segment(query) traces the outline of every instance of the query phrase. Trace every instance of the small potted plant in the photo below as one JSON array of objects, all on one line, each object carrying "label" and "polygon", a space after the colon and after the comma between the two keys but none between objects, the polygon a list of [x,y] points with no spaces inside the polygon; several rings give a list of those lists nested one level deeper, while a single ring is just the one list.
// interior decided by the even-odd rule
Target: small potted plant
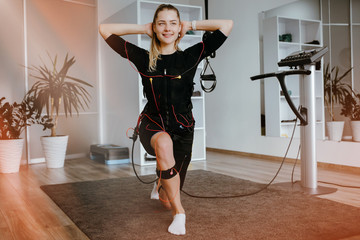
[{"label": "small potted plant", "polygon": [[56,131],[58,124],[59,110],[62,105],[66,117],[71,116],[74,110],[78,115],[80,109],[85,109],[85,105],[87,107],[90,100],[90,95],[84,87],[93,87],[89,83],[74,77],[68,75],[69,70],[75,62],[75,57],[69,58],[67,54],[60,70],[57,70],[57,55],[53,60],[49,54],[51,65],[50,69],[44,64],[39,67],[33,66],[29,68],[31,71],[30,77],[39,80],[33,84],[27,95],[34,98],[34,105],[39,117],[45,110],[47,115],[52,121],[51,135],[41,137],[41,141],[48,169],[49,168],[59,168],[63,167],[65,158],[68,139],[68,136],[64,135],[57,135]]},{"label": "small potted plant", "polygon": [[5,102],[5,97],[0,99],[0,173],[11,173],[18,172],[19,170],[22,152],[24,141],[20,136],[27,126],[29,126],[32,124],[42,124],[45,129],[52,127],[51,121],[48,117],[44,116],[42,117],[38,117],[34,109],[33,102],[33,98],[26,98],[20,103],[13,103]]},{"label": "small potted plant", "polygon": [[345,98],[344,102],[342,104],[341,115],[343,115],[350,118],[351,122],[352,135],[353,141],[355,141],[359,142],[360,140],[360,94],[352,93],[354,94],[348,94]]},{"label": "small potted plant", "polygon": [[347,95],[351,94],[351,86],[348,84],[342,82],[345,77],[351,72],[352,68],[349,69],[343,73],[340,77],[339,72],[339,67],[333,67],[330,72],[330,65],[327,64],[324,74],[324,100],[326,108],[331,120],[326,123],[329,139],[335,141],[341,141],[343,132],[344,125],[344,121],[335,121],[334,108],[336,104],[341,104],[344,100]]}]

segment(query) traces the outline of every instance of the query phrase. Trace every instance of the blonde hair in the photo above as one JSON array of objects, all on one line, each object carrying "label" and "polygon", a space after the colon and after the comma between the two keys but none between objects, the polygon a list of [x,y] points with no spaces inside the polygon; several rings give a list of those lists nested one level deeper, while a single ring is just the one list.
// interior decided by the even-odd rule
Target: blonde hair
[{"label": "blonde hair", "polygon": [[[155,71],[156,69],[157,64],[157,60],[160,59],[160,42],[158,38],[157,37],[155,32],[153,32],[153,38],[152,36],[149,54],[149,71]],[[163,11],[164,10],[173,10],[176,12],[179,19],[179,23],[181,22],[180,20],[180,16],[179,12],[177,8],[170,4],[161,4],[156,10],[154,14],[153,21],[153,26],[155,26],[157,17],[158,17],[159,12]],[[179,45],[180,39],[181,38],[178,38],[175,42],[175,49],[179,51],[178,43]]]}]

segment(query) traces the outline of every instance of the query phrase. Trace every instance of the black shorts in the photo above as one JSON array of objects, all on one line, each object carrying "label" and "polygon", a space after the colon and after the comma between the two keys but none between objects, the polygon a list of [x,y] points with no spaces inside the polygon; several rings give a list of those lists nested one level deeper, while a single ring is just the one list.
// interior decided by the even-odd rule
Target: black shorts
[{"label": "black shorts", "polygon": [[[165,130],[170,136],[173,142],[174,157],[176,151],[182,151],[187,152],[191,154],[193,142],[194,130],[194,124],[190,127],[185,127],[178,125],[172,124],[176,126],[171,128],[167,127],[166,126]],[[139,134],[140,140],[143,146],[147,153],[151,155],[156,156],[155,152],[150,143],[151,139],[156,133],[165,131],[163,127],[162,122],[159,117],[150,116],[150,117],[144,116],[140,124],[139,130]]]},{"label": "black shorts", "polygon": [[[173,124],[173,128],[165,128],[166,131],[170,136],[173,142],[173,152],[175,160],[175,169],[179,172],[181,181],[181,189],[184,183],[184,182],[187,169],[191,159],[192,148],[193,144],[194,132],[194,124],[190,127],[184,127],[179,124]],[[161,120],[159,117],[151,117],[151,121],[148,116],[144,116],[140,124],[139,129],[139,133],[140,141],[147,153],[151,155],[156,156],[156,154],[150,143],[151,139],[155,134],[159,132],[163,132]]]}]

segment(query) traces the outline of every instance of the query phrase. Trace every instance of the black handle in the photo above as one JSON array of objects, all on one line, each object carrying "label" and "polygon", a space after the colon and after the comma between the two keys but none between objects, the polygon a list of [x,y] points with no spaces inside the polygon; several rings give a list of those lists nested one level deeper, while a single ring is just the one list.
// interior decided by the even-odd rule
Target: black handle
[{"label": "black handle", "polygon": [[272,77],[282,76],[291,75],[310,75],[311,73],[311,71],[310,70],[298,69],[300,70],[296,70],[282,71],[276,72],[263,74],[250,77],[250,79],[254,81],[255,80],[267,78]]},{"label": "black handle", "polygon": [[296,70],[282,71],[270,73],[258,75],[250,77],[251,80],[255,80],[267,78],[271,77],[275,77],[277,78],[279,82],[285,98],[291,109],[294,113],[300,120],[300,122],[302,126],[306,126],[308,124],[307,119],[307,109],[303,108],[300,109],[300,112],[297,110],[288,93],[287,88],[285,82],[285,76],[288,75],[310,75],[312,71],[303,69],[298,69],[300,70]]}]

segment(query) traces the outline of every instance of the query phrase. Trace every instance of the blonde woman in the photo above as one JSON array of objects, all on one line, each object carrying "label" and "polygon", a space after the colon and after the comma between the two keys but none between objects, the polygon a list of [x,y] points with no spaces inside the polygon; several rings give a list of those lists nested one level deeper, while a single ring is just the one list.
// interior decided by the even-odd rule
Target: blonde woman
[{"label": "blonde woman", "polygon": [[[172,222],[168,228],[169,232],[176,235],[182,235],[186,234],[185,221],[185,211],[181,203],[180,192],[184,183],[186,173],[191,157],[195,121],[192,114],[192,106],[191,99],[194,84],[193,79],[199,62],[220,47],[232,30],[233,22],[228,20],[181,21],[178,9],[169,4],[162,4],[157,9],[154,15],[153,22],[144,25],[132,24],[100,24],[99,29],[100,33],[110,47],[122,56],[132,62],[141,76],[145,95],[148,101],[140,117],[139,135],[142,145],[149,154],[156,155],[157,163],[157,174],[159,178],[159,183],[155,184],[151,195],[151,199],[159,199],[165,207],[172,210],[173,218]],[[178,45],[181,39],[189,30],[213,31],[213,33],[202,42],[194,45],[183,51],[179,49]],[[146,34],[152,39],[149,51],[125,41],[121,36],[129,34]]]}]

